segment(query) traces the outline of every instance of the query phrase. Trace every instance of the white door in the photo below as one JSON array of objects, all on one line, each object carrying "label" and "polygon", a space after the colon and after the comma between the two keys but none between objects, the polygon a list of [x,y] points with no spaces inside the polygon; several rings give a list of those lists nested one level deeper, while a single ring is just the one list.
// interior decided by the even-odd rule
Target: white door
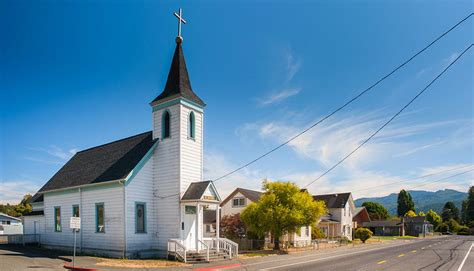
[{"label": "white door", "polygon": [[196,249],[196,217],[197,207],[195,206],[186,205],[185,207],[184,224],[185,241],[185,245],[187,249]]}]

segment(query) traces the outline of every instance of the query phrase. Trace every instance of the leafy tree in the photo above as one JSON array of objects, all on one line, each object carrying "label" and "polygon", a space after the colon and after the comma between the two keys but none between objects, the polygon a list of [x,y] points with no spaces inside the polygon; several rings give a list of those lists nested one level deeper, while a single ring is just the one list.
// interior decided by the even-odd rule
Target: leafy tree
[{"label": "leafy tree", "polygon": [[32,211],[32,207],[29,202],[32,196],[30,194],[26,194],[23,198],[20,203],[15,205],[11,205],[7,203],[6,205],[0,204],[0,212],[1,212],[14,217],[19,217],[31,212]]},{"label": "leafy tree", "polygon": [[408,217],[416,217],[417,216],[415,212],[412,210],[410,210],[403,216]]},{"label": "leafy tree", "polygon": [[397,202],[397,213],[399,217],[401,217],[405,215],[409,210],[415,211],[414,203],[412,198],[410,194],[406,191],[403,189],[399,192]]},{"label": "leafy tree", "polygon": [[427,221],[428,221],[434,226],[435,230],[439,224],[440,224],[442,220],[440,216],[434,211],[430,209],[427,213],[426,216]]},{"label": "leafy tree", "polygon": [[264,181],[263,186],[265,192],[258,201],[252,203],[242,212],[241,217],[248,229],[262,237],[269,232],[274,239],[275,244],[274,248],[279,249],[279,241],[281,236],[288,232],[294,232],[301,227],[315,224],[322,215],[326,213],[326,208],[324,202],[320,201],[314,201],[311,195],[306,192],[301,192],[299,187],[292,183],[288,182],[270,182]]},{"label": "leafy tree", "polygon": [[420,211],[417,216],[426,216],[426,214],[422,211]]},{"label": "leafy tree", "polygon": [[466,219],[467,224],[474,222],[474,186],[471,186],[468,192],[468,196],[466,210],[466,215],[465,213]]},{"label": "leafy tree", "polygon": [[237,214],[224,216],[221,220],[220,223],[220,229],[223,236],[230,239],[238,239],[243,238],[246,236],[247,232],[245,225],[241,219],[239,213],[237,213]]},{"label": "leafy tree", "polygon": [[364,202],[361,206],[365,207],[368,213],[371,220],[381,220],[388,219],[390,216],[387,210],[382,204],[375,202]]},{"label": "leafy tree", "polygon": [[373,232],[366,228],[357,228],[355,231],[354,237],[359,239],[364,243],[370,238],[372,237],[373,233]]},{"label": "leafy tree", "polygon": [[459,223],[454,219],[452,218],[445,222],[445,223],[449,228],[448,227],[449,232],[458,232],[461,227],[461,225],[459,225]]},{"label": "leafy tree", "polygon": [[462,201],[461,215],[460,220],[461,224],[466,225],[468,223],[467,218],[467,210],[468,200],[466,200]]},{"label": "leafy tree", "polygon": [[459,216],[459,211],[458,209],[453,202],[446,202],[442,211],[441,216],[443,220],[443,222],[450,221],[448,220],[453,219],[458,222],[460,221]]}]

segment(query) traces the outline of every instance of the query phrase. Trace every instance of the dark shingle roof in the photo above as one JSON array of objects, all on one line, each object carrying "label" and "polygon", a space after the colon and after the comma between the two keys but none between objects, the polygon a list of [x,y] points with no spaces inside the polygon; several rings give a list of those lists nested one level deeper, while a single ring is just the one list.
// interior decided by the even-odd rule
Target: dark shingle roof
[{"label": "dark shingle roof", "polygon": [[216,210],[204,210],[203,213],[203,223],[206,224],[211,224],[216,222]]},{"label": "dark shingle roof", "polygon": [[77,153],[48,181],[38,192],[42,192],[64,188],[109,181],[123,179],[127,176],[156,142],[152,137],[152,132],[150,131],[103,145],[88,149]]},{"label": "dark shingle roof", "polygon": [[30,200],[30,203],[39,202],[43,202],[44,200],[43,194],[36,193],[35,196],[34,194]]},{"label": "dark shingle roof", "polygon": [[236,188],[233,192],[226,197],[221,203],[221,207],[222,206],[225,204],[235,196],[239,192],[251,201],[254,202],[258,201],[261,196],[263,193],[263,192],[252,190],[241,188]]},{"label": "dark shingle roof", "polygon": [[426,216],[416,216],[414,217],[405,217],[404,220],[406,223],[422,223],[426,221]]},{"label": "dark shingle roof", "polygon": [[188,188],[184,194],[182,198],[182,200],[198,200],[202,198],[202,196],[206,190],[209,185],[211,181],[204,181],[202,182],[195,182],[190,184]]},{"label": "dark shingle roof", "polygon": [[339,193],[337,194],[316,195],[312,196],[314,200],[321,200],[325,202],[327,208],[343,208],[347,202],[350,196],[350,193]]},{"label": "dark shingle roof", "polygon": [[42,210],[36,210],[38,211],[33,211],[29,213],[24,215],[25,216],[33,216],[40,215],[44,215],[44,211]]},{"label": "dark shingle roof", "polygon": [[365,227],[399,227],[401,226],[401,222],[397,220],[379,220],[377,221],[366,222],[362,224]]},{"label": "dark shingle roof", "polygon": [[202,106],[205,106],[205,104],[192,90],[182,48],[179,42],[176,47],[170,69],[164,91],[157,97],[152,101],[152,104],[159,101],[162,102],[166,101],[171,100],[178,97],[182,97],[187,99]]}]

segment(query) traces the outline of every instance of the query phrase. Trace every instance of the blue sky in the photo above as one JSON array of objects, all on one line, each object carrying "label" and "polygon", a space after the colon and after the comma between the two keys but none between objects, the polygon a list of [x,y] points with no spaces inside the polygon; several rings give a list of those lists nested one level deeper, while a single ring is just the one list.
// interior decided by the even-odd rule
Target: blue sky
[{"label": "blue sky", "polygon": [[[188,24],[183,27],[183,47],[193,89],[207,104],[205,111],[205,176],[215,178],[263,153],[319,119],[368,86],[450,27],[473,11],[473,1],[366,1],[129,1],[0,1],[0,201],[16,202],[26,192],[32,193],[45,183],[76,151],[151,130],[151,109],[148,103],[160,93],[164,86],[175,44],[176,20],[171,14],[181,6]],[[357,191],[354,197],[383,195],[416,186],[466,169],[454,171],[431,178],[371,189],[375,185],[394,182],[442,170],[473,164],[474,141],[473,53],[472,49],[423,96],[371,142],[337,169],[309,188],[314,193]],[[224,196],[236,186],[259,189],[262,179],[293,181],[300,185],[308,183],[350,151],[374,131],[422,88],[454,58],[472,42],[474,19],[471,18],[413,62],[361,99],[302,137],[263,160],[217,183]],[[449,188],[466,190],[473,181],[472,173],[424,186],[427,191]]]}]

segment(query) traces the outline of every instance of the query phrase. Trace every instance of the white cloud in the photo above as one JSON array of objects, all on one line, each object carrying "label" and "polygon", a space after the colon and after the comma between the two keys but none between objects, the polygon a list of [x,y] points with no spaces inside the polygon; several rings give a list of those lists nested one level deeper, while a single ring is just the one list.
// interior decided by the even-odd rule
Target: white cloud
[{"label": "white cloud", "polygon": [[275,103],[280,102],[288,98],[296,95],[300,93],[301,89],[302,88],[286,88],[271,94],[271,95],[262,99],[258,99],[260,105],[262,106],[266,106]]},{"label": "white cloud", "polygon": [[[70,159],[74,154],[78,152],[78,149],[74,148],[67,150],[65,150],[57,146],[53,145],[49,146],[51,147],[45,148],[30,148],[28,149],[44,154],[42,155],[46,154],[47,158],[40,158],[32,156],[29,156],[25,157],[25,159],[37,162],[49,164],[62,164],[66,161]],[[50,159],[55,159],[53,160]]]},{"label": "white cloud", "polygon": [[301,59],[295,57],[294,52],[290,49],[292,48],[287,48],[286,53],[286,59],[287,63],[286,72],[286,76],[287,82],[291,81],[296,74],[299,70],[301,65]]},{"label": "white cloud", "polygon": [[24,195],[28,193],[33,195],[39,188],[37,184],[31,181],[23,180],[16,181],[1,181],[0,192],[0,204],[4,204],[8,203],[13,204],[18,204],[22,199]]}]

